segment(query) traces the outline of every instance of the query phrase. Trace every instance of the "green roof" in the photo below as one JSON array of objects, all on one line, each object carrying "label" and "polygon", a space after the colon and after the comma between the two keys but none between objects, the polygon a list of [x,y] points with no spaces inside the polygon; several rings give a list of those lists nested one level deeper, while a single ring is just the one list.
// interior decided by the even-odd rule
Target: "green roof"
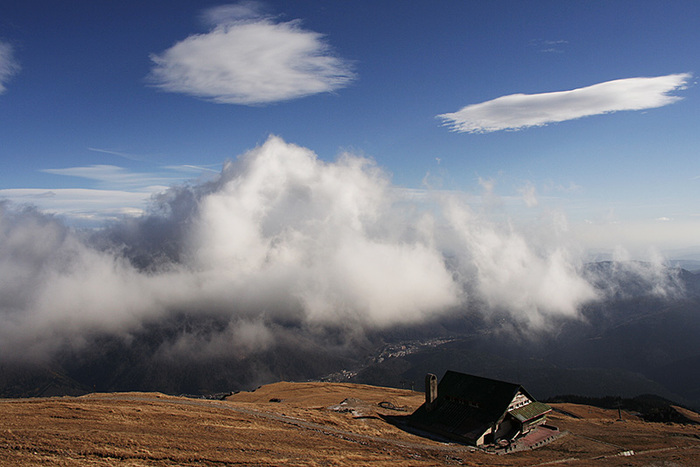
[{"label": "green roof", "polygon": [[534,401],[530,403],[521,407],[508,411],[511,415],[521,422],[525,422],[529,420],[533,419],[541,415],[543,415],[552,410],[551,407],[546,404],[539,402]]}]

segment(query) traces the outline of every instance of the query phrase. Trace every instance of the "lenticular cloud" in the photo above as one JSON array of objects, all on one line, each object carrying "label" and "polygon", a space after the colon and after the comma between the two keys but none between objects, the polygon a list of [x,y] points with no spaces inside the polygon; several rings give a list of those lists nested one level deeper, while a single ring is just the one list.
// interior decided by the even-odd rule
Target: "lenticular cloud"
[{"label": "lenticular cloud", "polygon": [[359,330],[422,322],[449,313],[460,313],[472,299],[484,304],[484,313],[500,309],[526,325],[540,326],[551,316],[576,316],[579,305],[596,297],[591,285],[581,277],[577,260],[558,242],[535,242],[510,227],[501,227],[473,213],[465,203],[451,195],[438,195],[429,203],[419,202],[391,184],[389,176],[368,159],[344,153],[334,162],[322,161],[311,151],[271,137],[264,144],[227,163],[217,179],[203,184],[175,187],[155,198],[150,214],[108,226],[97,232],[82,233],[69,229],[56,219],[29,208],[17,210],[0,203],[0,348],[4,355],[45,356],[67,345],[79,347],[104,334],[124,336],[179,315],[214,317],[229,324],[203,339],[183,332],[176,345],[198,352],[213,353],[219,348],[232,352],[249,352],[274,344],[276,334],[281,328]]},{"label": "lenticular cloud", "polygon": [[334,91],[347,85],[354,77],[348,62],[333,55],[321,34],[303,29],[298,21],[280,22],[259,15],[248,3],[209,10],[206,15],[207,21],[215,26],[208,33],[191,35],[160,54],[153,54],[151,58],[154,65],[149,77],[158,87],[166,91],[186,94],[220,103],[251,105],[289,100],[314,94]]},{"label": "lenticular cloud", "polygon": [[456,112],[438,115],[450,129],[457,132],[476,133],[485,133],[503,130],[516,130],[595,115],[627,110],[640,110],[660,107],[671,104],[682,98],[668,94],[673,91],[684,89],[692,75],[687,73],[655,77],[645,77],[614,80],[572,90],[537,94],[513,94],[477,104],[469,105]]}]

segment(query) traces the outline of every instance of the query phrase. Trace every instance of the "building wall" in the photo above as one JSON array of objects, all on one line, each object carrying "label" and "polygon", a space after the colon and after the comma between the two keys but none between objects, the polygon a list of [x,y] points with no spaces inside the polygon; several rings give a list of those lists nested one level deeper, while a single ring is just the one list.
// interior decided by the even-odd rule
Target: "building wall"
[{"label": "building wall", "polygon": [[533,401],[520,391],[519,391],[509,405],[507,411],[509,411],[523,406]]},{"label": "building wall", "polygon": [[494,436],[494,442],[496,442],[500,439],[504,438],[511,439],[515,437],[520,431],[520,423],[510,417],[506,417],[506,418],[498,427],[496,432]]}]

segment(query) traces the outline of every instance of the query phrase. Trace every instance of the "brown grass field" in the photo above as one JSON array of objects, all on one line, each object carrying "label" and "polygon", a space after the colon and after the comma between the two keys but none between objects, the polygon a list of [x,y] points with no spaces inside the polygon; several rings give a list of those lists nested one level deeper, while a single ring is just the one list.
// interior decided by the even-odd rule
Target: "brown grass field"
[{"label": "brown grass field", "polygon": [[[489,454],[466,446],[429,439],[407,432],[388,422],[385,416],[406,416],[422,403],[423,394],[411,391],[341,383],[281,383],[262,387],[253,392],[241,392],[221,401],[180,398],[156,393],[127,393],[93,394],[85,396],[26,399],[0,399],[0,465],[5,466],[111,466],[115,465],[142,466],[214,466],[237,465],[255,466],[286,465],[298,466],[395,465],[420,466],[443,465],[525,466],[546,465],[584,466],[589,465],[622,466],[700,466],[700,425],[647,423],[626,412],[619,421],[617,412],[573,404],[553,404],[560,412],[552,412],[549,423],[565,432],[561,437],[538,449],[502,455]],[[346,398],[348,403],[338,406]]]}]

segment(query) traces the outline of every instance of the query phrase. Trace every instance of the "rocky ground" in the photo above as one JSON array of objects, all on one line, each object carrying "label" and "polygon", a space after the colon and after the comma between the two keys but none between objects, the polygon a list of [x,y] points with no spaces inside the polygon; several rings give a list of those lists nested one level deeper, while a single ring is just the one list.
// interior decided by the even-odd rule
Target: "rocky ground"
[{"label": "rocky ground", "polygon": [[549,422],[565,434],[538,449],[502,455],[489,454],[469,447],[421,437],[401,429],[401,417],[411,413],[423,401],[423,394],[410,391],[340,383],[286,383],[282,382],[230,396],[223,401],[181,398],[155,393],[116,393],[71,397],[0,400],[0,465],[35,465],[88,466],[127,465],[131,466],[180,465],[319,465],[492,465],[515,466],[552,465],[700,466],[700,426],[643,422],[625,411],[620,421],[617,412],[574,404],[557,404]]}]

